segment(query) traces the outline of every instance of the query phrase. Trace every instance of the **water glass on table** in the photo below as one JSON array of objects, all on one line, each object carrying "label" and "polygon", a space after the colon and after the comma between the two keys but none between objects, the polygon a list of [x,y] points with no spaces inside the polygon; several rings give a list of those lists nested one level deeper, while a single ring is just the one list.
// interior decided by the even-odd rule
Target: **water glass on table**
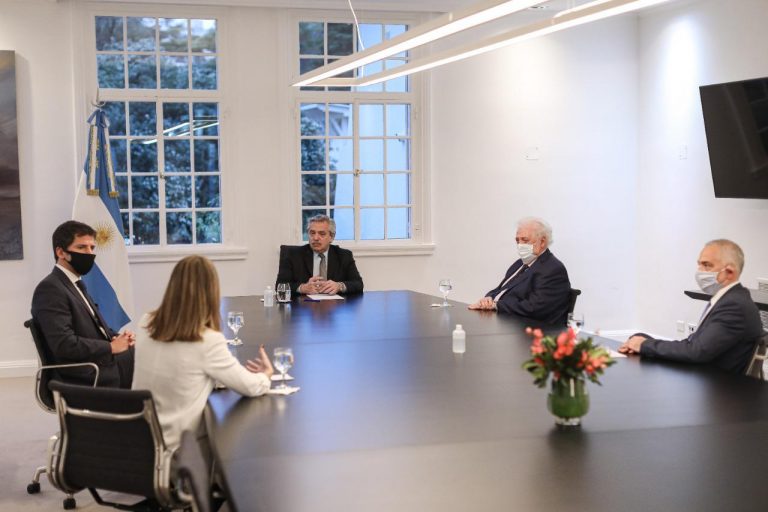
[{"label": "water glass on table", "polygon": [[281,384],[275,387],[279,389],[284,389],[288,387],[286,384],[286,375],[288,371],[294,364],[294,357],[292,349],[287,347],[276,347],[273,352],[273,367],[282,375]]},{"label": "water glass on table", "polygon": [[287,303],[291,301],[291,289],[289,283],[277,283],[276,293],[277,299],[279,303]]},{"label": "water glass on table", "polygon": [[446,278],[439,281],[439,289],[443,296],[443,302],[440,307],[451,307],[447,300],[448,295],[452,289],[452,284],[451,280]]},{"label": "water glass on table", "polygon": [[237,311],[229,311],[227,314],[227,324],[234,334],[234,339],[228,341],[229,345],[236,346],[242,345],[242,340],[238,336],[239,330],[244,324],[244,316],[243,312]]}]

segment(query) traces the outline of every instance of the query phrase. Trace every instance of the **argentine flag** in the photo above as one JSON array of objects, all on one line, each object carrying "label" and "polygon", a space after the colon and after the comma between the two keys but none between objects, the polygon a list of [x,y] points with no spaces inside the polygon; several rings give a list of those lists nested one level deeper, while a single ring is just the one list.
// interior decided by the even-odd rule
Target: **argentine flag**
[{"label": "argentine flag", "polygon": [[104,319],[113,330],[118,331],[130,322],[133,308],[133,299],[127,251],[125,243],[116,190],[112,163],[113,159],[109,141],[108,122],[104,112],[98,108],[88,120],[90,125],[88,154],[73,207],[73,219],[90,225],[96,232],[96,260],[92,270],[83,278],[90,294],[98,305]]}]

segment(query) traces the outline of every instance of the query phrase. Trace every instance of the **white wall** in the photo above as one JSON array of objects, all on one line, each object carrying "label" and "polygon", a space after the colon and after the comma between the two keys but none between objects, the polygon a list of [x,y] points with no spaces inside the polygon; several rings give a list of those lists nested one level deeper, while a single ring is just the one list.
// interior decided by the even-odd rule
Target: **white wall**
[{"label": "white wall", "polygon": [[[438,247],[430,269],[430,282],[436,282],[441,273],[454,278],[457,298],[472,302],[497,285],[509,265],[517,258],[513,242],[517,219],[530,215],[544,217],[554,228],[553,252],[565,263],[573,286],[584,290],[577,307],[585,314],[588,328],[618,329],[634,322],[634,250],[637,102],[636,21],[633,17],[622,17],[525,43],[433,71],[432,132],[435,228]],[[526,150],[538,147],[539,160],[526,160]]]},{"label": "white wall", "polygon": [[[765,28],[768,24],[768,0],[744,0],[732,1],[704,0],[654,11],[640,20],[640,96],[642,100],[640,130],[640,165],[637,184],[638,210],[638,266],[636,270],[638,281],[638,325],[648,330],[673,337],[679,337],[675,331],[675,320],[697,321],[704,304],[684,297],[682,290],[696,287],[693,277],[699,252],[706,241],[716,238],[729,238],[739,243],[745,252],[746,262],[742,283],[750,287],[757,287],[756,278],[768,275],[768,200],[714,199],[698,89],[700,85],[768,76]],[[680,160],[680,146],[687,146],[687,159]]]},{"label": "white wall", "polygon": [[[437,294],[437,280],[445,275],[455,280],[455,298],[470,302],[495,285],[514,257],[514,221],[524,215],[540,215],[553,223],[555,239],[553,251],[567,265],[573,286],[584,289],[577,308],[585,313],[588,328],[608,330],[639,328],[674,335],[674,319],[696,320],[700,306],[683,297],[680,290],[691,287],[695,260],[702,240],[724,235],[741,242],[747,254],[746,283],[754,286],[754,277],[768,275],[768,243],[761,238],[768,218],[768,201],[713,200],[696,85],[706,83],[768,75],[762,32],[768,18],[767,0],[700,1],[654,11],[639,21],[630,15],[589,25],[435,70],[431,78],[431,130],[426,149],[431,166],[432,226],[437,247],[433,255],[357,258],[368,290],[406,288]],[[5,330],[0,342],[0,374],[9,374],[8,368],[36,358],[23,322],[28,316],[32,289],[52,266],[49,243],[52,228],[69,216],[84,142],[83,93],[73,46],[80,27],[80,4],[42,0],[4,0],[0,6],[0,48],[17,51],[19,134],[25,260],[1,263],[0,320]],[[286,36],[279,29],[290,13],[272,9],[225,8],[228,29],[224,111],[228,143],[225,192],[237,215],[228,219],[236,242],[249,250],[245,260],[217,262],[224,295],[260,293],[276,274],[278,244],[292,241],[296,214],[286,207],[295,196],[290,134],[293,124],[287,84]],[[137,313],[157,306],[173,263],[132,264]],[[530,147],[539,147],[539,160],[524,159]],[[688,145],[688,160],[677,159],[679,145]]]},{"label": "white wall", "polygon": [[60,220],[70,217],[74,195],[75,159],[72,60],[69,46],[72,34],[69,8],[58,3],[35,1],[7,1],[0,8],[0,48],[16,51],[17,106],[24,260],[0,262],[0,280],[3,284],[0,293],[0,322],[4,328],[0,340],[0,361],[28,361],[36,358],[31,339],[21,323],[28,318],[32,290],[54,263],[49,236]]}]

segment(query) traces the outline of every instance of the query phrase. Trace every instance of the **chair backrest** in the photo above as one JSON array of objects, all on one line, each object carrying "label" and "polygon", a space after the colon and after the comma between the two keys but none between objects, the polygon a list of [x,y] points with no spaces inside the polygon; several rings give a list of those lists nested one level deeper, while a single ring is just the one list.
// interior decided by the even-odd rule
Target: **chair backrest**
[{"label": "chair backrest", "polygon": [[[51,368],[47,371],[38,371],[36,375],[35,392],[37,401],[41,408],[49,412],[54,412],[55,408],[54,405],[53,394],[49,389],[48,384],[52,380],[61,378],[55,368]],[[29,329],[36,348],[41,368],[50,367],[53,363],[53,358],[44,337],[35,320],[33,318],[24,322],[24,326]]]},{"label": "chair backrest", "polygon": [[161,503],[174,503],[169,483],[171,451],[166,450],[151,393],[147,391],[106,388],[95,388],[52,381],[49,386],[53,392],[60,423],[60,440],[55,465],[52,472],[55,485],[66,492],[76,492],[84,488],[106,490],[149,497]]},{"label": "chair backrest", "polygon": [[568,305],[567,313],[570,314],[574,312],[578,296],[581,294],[581,290],[572,288],[570,290],[569,302]]},{"label": "chair backrest", "polygon": [[279,259],[282,260],[288,257],[288,252],[293,251],[298,249],[303,246],[291,245],[280,245]]},{"label": "chair backrest", "polygon": [[757,343],[754,350],[753,355],[745,372],[745,375],[759,379],[764,379],[763,365],[768,357],[768,333],[766,331]]},{"label": "chair backrest", "polygon": [[93,370],[92,374],[93,378],[92,385],[96,386],[99,375],[99,366],[92,362],[73,363],[63,364],[54,364],[55,360],[51,352],[43,334],[36,320],[33,318],[24,322],[24,326],[29,329],[36,348],[40,364],[35,376],[35,396],[39,406],[44,410],[51,413],[55,412],[55,407],[53,394],[49,387],[49,383],[54,380],[68,381],[59,371],[61,369],[69,369],[89,367]]},{"label": "chair backrest", "polygon": [[194,431],[187,430],[182,433],[179,449],[176,454],[175,466],[179,481],[177,488],[191,503],[194,512],[208,512],[212,511],[209,470]]}]

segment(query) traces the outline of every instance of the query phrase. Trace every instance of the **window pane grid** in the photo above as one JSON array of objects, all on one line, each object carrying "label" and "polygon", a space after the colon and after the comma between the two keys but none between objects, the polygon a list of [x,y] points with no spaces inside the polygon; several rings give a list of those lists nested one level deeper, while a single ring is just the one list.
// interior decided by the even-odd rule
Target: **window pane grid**
[{"label": "window pane grid", "polygon": [[[109,137],[114,146],[124,144],[124,156],[115,159],[119,162],[125,160],[126,172],[116,174],[127,198],[121,201],[121,212],[129,239],[137,245],[221,243],[221,230],[220,169],[218,165],[218,136],[191,134],[201,130],[218,130],[218,117],[209,115],[199,123],[194,112],[190,120],[163,130],[163,124],[168,122],[163,108],[171,103],[188,113],[197,111],[197,107],[218,108],[217,103],[174,102],[116,102],[128,109],[121,116],[119,110],[113,117],[124,119],[125,128],[117,127],[116,132],[129,134]],[[216,144],[206,149],[213,150],[213,155],[205,155],[215,167],[199,169],[194,148],[197,141]],[[168,147],[188,142],[187,152],[181,151],[181,160],[186,159],[183,171],[162,172],[174,165],[168,157],[180,159],[168,153]],[[142,158],[143,147],[156,147],[147,171],[147,161],[136,162],[137,155]],[[186,130],[171,137],[163,135],[183,125]],[[141,201],[137,202],[137,195],[148,182],[154,189],[139,195]],[[171,192],[168,187],[174,183],[177,190]],[[168,204],[169,201],[180,201],[185,204]]]}]

